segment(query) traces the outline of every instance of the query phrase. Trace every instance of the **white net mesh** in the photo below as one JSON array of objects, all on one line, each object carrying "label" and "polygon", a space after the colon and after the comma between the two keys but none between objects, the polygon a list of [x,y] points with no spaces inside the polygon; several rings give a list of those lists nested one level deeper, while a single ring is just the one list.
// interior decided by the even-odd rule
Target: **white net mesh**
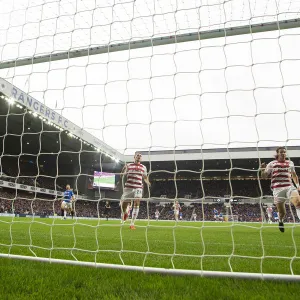
[{"label": "white net mesh", "polygon": [[[274,146],[285,145],[297,166],[300,135],[296,125],[300,110],[300,103],[295,95],[299,93],[300,80],[297,74],[300,56],[299,1],[244,0],[216,1],[151,0],[147,1],[89,0],[84,1],[0,0],[0,28],[1,154],[1,234],[0,251],[3,255],[10,254],[130,266],[257,273],[286,273],[294,275],[300,272],[297,218],[294,209],[290,207],[288,217],[291,222],[282,244],[275,225],[262,223],[266,218],[266,203],[273,201],[263,196],[270,194],[267,181],[259,181],[258,169],[261,161],[272,157]],[[135,151],[142,151],[152,186],[140,204],[139,221],[134,236],[125,225],[120,225],[120,209],[118,205],[122,190],[86,189],[89,184],[92,189],[94,170],[116,174],[112,182],[107,179],[106,184],[116,184],[123,164],[131,160]],[[59,220],[62,193],[67,182],[74,189],[76,200],[75,220]],[[173,203],[178,200],[182,203],[178,222],[174,223]],[[246,152],[238,148],[249,147]]]}]

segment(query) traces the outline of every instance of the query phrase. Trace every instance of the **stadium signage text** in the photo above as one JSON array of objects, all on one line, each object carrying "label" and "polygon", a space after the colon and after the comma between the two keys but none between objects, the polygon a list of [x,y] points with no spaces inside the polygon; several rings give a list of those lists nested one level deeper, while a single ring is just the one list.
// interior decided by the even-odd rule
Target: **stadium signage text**
[{"label": "stadium signage text", "polygon": [[50,190],[43,188],[36,187],[32,186],[28,186],[23,184],[14,183],[6,181],[0,180],[0,186],[9,188],[13,188],[19,190],[26,190],[35,191],[38,193],[48,194],[60,196],[62,195],[62,192]]},{"label": "stadium signage text", "polygon": [[55,123],[60,126],[66,129],[68,129],[68,123],[69,121],[46,106],[35,99],[24,93],[12,85],[11,96],[14,100],[27,107],[33,110],[37,113],[42,115],[50,121]]}]

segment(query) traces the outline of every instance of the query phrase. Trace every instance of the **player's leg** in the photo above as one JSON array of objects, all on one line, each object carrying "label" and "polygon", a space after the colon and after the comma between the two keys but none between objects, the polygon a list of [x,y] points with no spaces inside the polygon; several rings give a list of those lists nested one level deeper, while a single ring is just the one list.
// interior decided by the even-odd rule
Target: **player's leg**
[{"label": "player's leg", "polygon": [[282,232],[284,232],[284,225],[283,221],[286,214],[285,203],[285,201],[279,200],[278,202],[277,200],[276,206],[278,211],[279,217],[279,230]]},{"label": "player's leg", "polygon": [[120,204],[121,210],[121,223],[124,223],[128,217],[128,205],[131,203],[130,198],[132,198],[134,193],[133,189],[124,188],[122,197],[121,198]]},{"label": "player's leg", "polygon": [[72,204],[73,203],[70,202],[66,203],[65,214],[65,219],[68,213],[69,216],[70,215],[72,210]]},{"label": "player's leg", "polygon": [[121,200],[121,223],[123,223],[127,220],[128,216],[128,207],[130,203],[130,201],[128,200],[124,201],[126,200]]},{"label": "player's leg", "polygon": [[271,215],[269,213],[268,216],[268,222],[269,224],[273,222],[271,220]]},{"label": "player's leg", "polygon": [[130,227],[131,229],[135,229],[134,224],[139,212],[140,200],[141,199],[136,199],[135,198],[134,203],[132,211],[132,215]]},{"label": "player's leg", "polygon": [[276,206],[278,211],[279,219],[279,230],[282,232],[284,232],[284,218],[286,215],[285,201],[289,198],[288,195],[289,190],[287,189],[283,189],[285,190],[282,190],[278,193],[275,195],[274,193],[274,203]]},{"label": "player's leg", "polygon": [[65,203],[66,202],[62,201],[61,206],[61,218],[64,218],[64,210],[65,212],[64,206],[65,208]]},{"label": "player's leg", "polygon": [[75,203],[73,202],[72,201],[70,209],[72,218],[73,220],[75,213]]},{"label": "player's leg", "polygon": [[300,199],[299,192],[297,190],[293,190],[291,193],[290,200],[292,202],[296,209],[296,213],[299,220],[300,220]]},{"label": "player's leg", "polygon": [[140,202],[141,197],[142,199],[143,190],[140,188],[138,188],[134,190],[134,203],[132,211],[131,223],[130,227],[131,229],[135,229],[134,224],[139,212]]},{"label": "player's leg", "polygon": [[64,200],[61,205],[61,211],[63,220],[64,219],[66,219],[67,210],[66,203]]},{"label": "player's leg", "polygon": [[178,222],[178,217],[179,213],[176,209],[174,212],[175,221]]}]

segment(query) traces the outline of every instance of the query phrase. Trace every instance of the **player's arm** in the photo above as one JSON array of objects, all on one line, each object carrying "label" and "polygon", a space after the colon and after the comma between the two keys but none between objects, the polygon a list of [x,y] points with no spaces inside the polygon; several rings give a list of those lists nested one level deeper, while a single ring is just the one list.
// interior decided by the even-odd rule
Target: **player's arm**
[{"label": "player's arm", "polygon": [[74,193],[72,188],[71,192],[72,192],[70,201],[72,202],[76,200],[75,199]]},{"label": "player's arm", "polygon": [[291,172],[293,181],[295,184],[298,190],[299,188],[299,179],[295,171],[293,171]]},{"label": "player's arm", "polygon": [[120,176],[120,180],[121,179],[125,176],[123,175],[126,175],[127,171],[127,165],[125,165],[122,169]]},{"label": "player's arm", "polygon": [[149,177],[146,175],[144,175],[143,178],[146,184],[147,184],[150,188],[151,184],[149,180]]},{"label": "player's arm", "polygon": [[144,171],[143,176],[144,181],[148,186],[149,188],[151,185],[151,184],[149,180],[149,177],[148,176],[146,167],[144,167]]},{"label": "player's arm", "polygon": [[127,165],[125,165],[122,169],[121,173],[120,174],[120,179],[117,184],[118,185],[121,183],[119,182],[123,182],[123,179],[127,172]]},{"label": "player's arm", "polygon": [[263,179],[267,179],[269,175],[270,171],[269,173],[270,168],[269,163],[267,166],[266,163],[262,163],[260,166],[261,176]]}]

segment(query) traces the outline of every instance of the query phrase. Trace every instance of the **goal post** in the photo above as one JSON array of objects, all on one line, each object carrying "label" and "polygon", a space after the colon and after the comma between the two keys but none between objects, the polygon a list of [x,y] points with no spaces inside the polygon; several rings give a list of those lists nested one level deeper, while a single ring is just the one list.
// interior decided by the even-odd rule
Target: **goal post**
[{"label": "goal post", "polygon": [[[289,205],[284,235],[279,232],[277,224],[266,224],[264,202],[270,193],[269,183],[260,177],[260,164],[271,160],[276,146],[285,146],[298,171],[300,134],[296,127],[300,114],[300,106],[296,96],[300,93],[300,4],[289,0],[212,0],[202,1],[150,0],[80,1],[0,0],[0,257],[52,263],[178,275],[293,281],[300,281],[299,227],[294,208]],[[124,166],[134,160],[137,153],[142,154],[142,162],[146,167],[151,186],[144,188],[141,202],[132,203],[121,213],[124,188]],[[67,184],[73,190],[76,199],[75,206],[69,205],[68,215],[63,215],[61,203]],[[135,229],[130,226],[133,214],[138,215]],[[129,214],[129,222],[121,222],[121,215]],[[222,214],[224,222],[217,222]],[[136,197],[136,191],[130,197]]]},{"label": "goal post", "polygon": [[300,20],[298,17],[297,19],[293,19],[255,24],[250,24],[245,26],[229,27],[224,27],[223,29],[209,30],[179,34],[175,33],[174,35],[168,36],[154,37],[150,39],[135,40],[124,43],[115,43],[83,49],[80,48],[64,52],[55,52],[48,55],[40,55],[26,58],[22,58],[10,61],[4,61],[0,63],[0,69],[4,69],[29,65],[34,64],[51,62],[61,60],[65,60],[93,55],[111,53],[119,51],[132,50],[150,47],[161,46],[171,44],[189,42],[208,39],[219,38],[241,35],[280,30],[298,28],[300,27]]},{"label": "goal post", "polygon": [[298,282],[300,279],[300,275],[270,274],[258,274],[252,273],[252,274],[240,272],[229,272],[207,271],[186,270],[174,269],[153,268],[145,267],[131,266],[102,264],[98,263],[80,261],[72,260],[63,260],[47,258],[16,255],[5,255],[0,252],[0,257],[5,258],[25,260],[32,261],[39,261],[44,263],[48,263],[70,265],[86,267],[120,270],[127,271],[137,271],[142,272],[147,274],[156,273],[167,275],[184,276],[197,276],[201,277],[222,278],[230,278],[241,279],[282,281],[293,282]]}]

